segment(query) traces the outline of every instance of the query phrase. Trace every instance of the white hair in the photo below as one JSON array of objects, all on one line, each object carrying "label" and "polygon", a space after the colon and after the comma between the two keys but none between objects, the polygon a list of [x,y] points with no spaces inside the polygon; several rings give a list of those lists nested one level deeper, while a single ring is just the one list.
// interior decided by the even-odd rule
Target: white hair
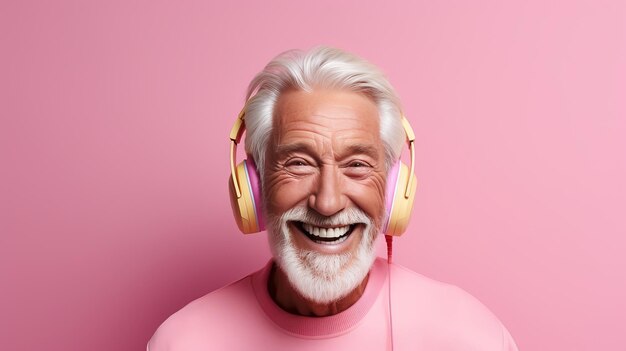
[{"label": "white hair", "polygon": [[264,175],[265,158],[273,123],[275,105],[281,93],[290,89],[309,91],[316,89],[344,89],[363,94],[373,100],[377,104],[380,121],[380,134],[385,148],[385,165],[388,170],[399,157],[405,140],[405,135],[401,122],[401,108],[399,100],[393,88],[381,71],[375,66],[357,56],[335,48],[318,47],[306,52],[296,50],[288,51],[277,56],[251,81],[247,91],[245,111],[246,131],[245,148],[247,153],[252,156],[262,179]]}]

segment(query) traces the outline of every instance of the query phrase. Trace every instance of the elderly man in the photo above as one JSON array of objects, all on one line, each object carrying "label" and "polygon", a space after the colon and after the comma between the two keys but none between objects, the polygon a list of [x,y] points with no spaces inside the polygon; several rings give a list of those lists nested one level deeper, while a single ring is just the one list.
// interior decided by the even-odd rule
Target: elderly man
[{"label": "elderly man", "polygon": [[[292,51],[275,57],[250,83],[247,102],[231,133],[232,151],[231,199],[237,223],[244,234],[267,230],[273,259],[262,269],[228,286],[208,294],[186,306],[162,324],[148,344],[149,351],[210,350],[328,350],[344,349],[367,350],[517,350],[513,340],[502,324],[479,302],[458,288],[432,280],[376,257],[374,242],[381,231],[389,239],[402,233],[406,227],[415,189],[414,173],[399,161],[403,145],[412,143],[413,133],[401,112],[399,101],[390,84],[377,68],[355,56],[339,50],[321,47],[307,52]],[[235,167],[236,147],[245,129],[247,159]]]}]

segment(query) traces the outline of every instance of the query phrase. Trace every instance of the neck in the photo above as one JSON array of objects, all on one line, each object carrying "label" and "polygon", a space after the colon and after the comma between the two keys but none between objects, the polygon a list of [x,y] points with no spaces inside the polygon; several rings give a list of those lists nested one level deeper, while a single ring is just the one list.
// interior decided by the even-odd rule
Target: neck
[{"label": "neck", "polygon": [[323,317],[337,314],[347,309],[359,300],[363,293],[367,284],[369,273],[354,290],[344,297],[336,301],[325,303],[319,303],[306,298],[293,288],[284,272],[274,262],[268,281],[268,290],[270,295],[276,304],[286,311],[293,314],[305,316]]}]

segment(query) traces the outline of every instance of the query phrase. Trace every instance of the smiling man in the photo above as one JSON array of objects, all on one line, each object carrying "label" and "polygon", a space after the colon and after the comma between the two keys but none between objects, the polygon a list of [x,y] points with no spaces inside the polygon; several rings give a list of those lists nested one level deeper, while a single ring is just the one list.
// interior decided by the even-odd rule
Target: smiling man
[{"label": "smiling man", "polygon": [[283,93],[276,103],[276,117],[270,144],[275,146],[275,151],[267,155],[264,182],[267,215],[270,220],[270,246],[279,266],[270,276],[270,291],[276,301],[284,310],[303,315],[324,316],[340,312],[358,300],[367,282],[366,278],[375,257],[373,242],[384,215],[386,169],[384,159],[384,150],[379,131],[378,111],[374,102],[362,94],[334,89],[319,89],[310,91],[292,90]]},{"label": "smiling man", "polygon": [[402,115],[398,98],[383,74],[374,66],[351,54],[336,49],[320,47],[307,52],[293,51],[277,56],[250,83],[247,102],[231,133],[233,159],[243,130],[247,128],[246,147],[248,159],[236,166],[233,160],[230,187],[234,214],[240,229],[245,233],[261,232],[267,222],[267,234],[273,258],[264,268],[228,286],[208,294],[186,306],[162,324],[148,344],[150,351],[179,350],[331,350],[342,349],[377,350],[518,350],[507,330],[483,305],[459,288],[432,280],[376,257],[374,242],[380,232],[387,236],[400,235],[406,227],[415,189],[414,175],[399,160],[402,146],[414,139],[412,130]]}]

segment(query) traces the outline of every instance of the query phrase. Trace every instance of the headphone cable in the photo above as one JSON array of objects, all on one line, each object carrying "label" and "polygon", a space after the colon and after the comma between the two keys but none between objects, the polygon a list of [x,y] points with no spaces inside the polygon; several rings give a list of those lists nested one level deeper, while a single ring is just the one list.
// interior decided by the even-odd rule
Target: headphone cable
[{"label": "headphone cable", "polygon": [[392,256],[393,236],[389,235],[385,235],[385,237],[387,248],[387,258],[388,280],[388,300],[389,322],[390,336],[391,350],[394,350],[393,325],[392,311],[391,294],[391,272]]}]

